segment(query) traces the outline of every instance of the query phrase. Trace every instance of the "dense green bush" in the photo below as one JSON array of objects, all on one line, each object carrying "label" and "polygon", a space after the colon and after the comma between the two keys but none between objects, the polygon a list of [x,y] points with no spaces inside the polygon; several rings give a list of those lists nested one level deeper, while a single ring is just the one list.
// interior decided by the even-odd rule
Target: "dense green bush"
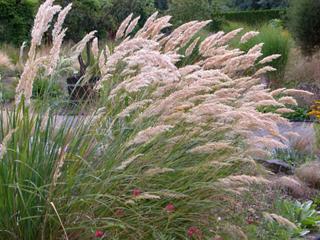
[{"label": "dense green bush", "polygon": [[32,26],[34,14],[35,7],[37,6],[37,1],[26,0],[26,1],[1,0],[0,0],[0,42],[7,42],[12,43],[18,45],[24,41],[28,39],[30,30]]},{"label": "dense green bush", "polygon": [[277,69],[277,72],[268,72],[268,79],[271,87],[282,87],[287,85],[284,82],[284,77],[285,69],[287,65],[290,51],[292,46],[292,39],[290,33],[286,30],[280,26],[277,26],[273,23],[265,24],[261,26],[260,25],[252,27],[252,26],[236,22],[230,22],[224,25],[223,29],[226,33],[235,29],[244,28],[243,32],[254,31],[258,31],[259,35],[253,38],[246,43],[242,44],[237,41],[234,41],[230,44],[234,47],[239,48],[244,51],[247,51],[251,48],[257,44],[262,43],[264,44],[262,50],[263,55],[261,58],[271,55],[275,54],[279,54],[282,56],[271,63],[269,65]]},{"label": "dense green bush", "polygon": [[142,23],[150,13],[154,11],[154,4],[153,0],[112,0],[108,1],[98,0],[59,0],[55,2],[64,6],[72,2],[73,7],[64,24],[68,27],[67,38],[78,42],[86,33],[97,29],[99,37],[103,38],[108,37],[113,37],[116,29],[120,24],[130,13],[134,13],[135,16],[140,15]]},{"label": "dense green bush", "polygon": [[267,22],[273,19],[282,19],[285,14],[285,10],[279,9],[274,9],[270,10],[258,10],[252,11],[254,10],[245,11],[241,11],[227,12],[222,14],[223,18],[226,20],[231,21],[242,22],[251,25],[255,25]]},{"label": "dense green bush", "polygon": [[211,30],[218,30],[220,27],[222,22],[218,7],[214,1],[202,0],[196,0],[198,1],[190,0],[171,0],[169,7],[169,13],[173,18],[173,22],[175,26],[180,25],[189,21],[198,20],[205,20],[212,19],[213,21],[210,26]]},{"label": "dense green bush", "polygon": [[160,10],[164,10],[168,9],[168,0],[155,0],[155,7]]},{"label": "dense green bush", "polygon": [[248,10],[253,9],[257,10],[258,9],[269,9],[280,8],[284,8],[288,6],[288,0],[228,0],[224,1],[223,0],[223,4],[232,9]]},{"label": "dense green bush", "polygon": [[289,17],[289,27],[298,43],[301,47],[304,53],[308,55],[312,54],[316,48],[320,47],[320,0],[292,0],[290,8],[288,13]]},{"label": "dense green bush", "polygon": [[289,33],[281,28],[275,27],[269,25],[265,25],[257,30],[261,33],[259,35],[240,47],[241,49],[246,51],[255,45],[259,43],[264,43],[262,51],[265,57],[274,54],[281,54],[280,58],[273,61],[270,65],[278,70],[275,72],[269,73],[269,78],[273,87],[279,87],[283,86],[283,80],[284,76],[285,68],[287,64],[291,46],[291,37]]}]

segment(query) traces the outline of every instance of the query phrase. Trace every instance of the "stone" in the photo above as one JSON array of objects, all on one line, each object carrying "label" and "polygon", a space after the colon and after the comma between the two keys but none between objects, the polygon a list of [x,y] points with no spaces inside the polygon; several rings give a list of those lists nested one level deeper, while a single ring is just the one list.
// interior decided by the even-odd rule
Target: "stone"
[{"label": "stone", "polygon": [[275,159],[271,159],[273,160],[265,160],[261,161],[263,165],[272,171],[272,172],[277,173],[293,174],[294,172],[294,168],[290,165],[281,160]]}]

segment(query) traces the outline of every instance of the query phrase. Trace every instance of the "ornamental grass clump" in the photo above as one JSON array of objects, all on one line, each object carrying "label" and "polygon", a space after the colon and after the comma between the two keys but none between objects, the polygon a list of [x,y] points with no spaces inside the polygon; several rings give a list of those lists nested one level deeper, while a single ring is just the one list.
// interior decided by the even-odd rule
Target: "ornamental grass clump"
[{"label": "ornamental grass clump", "polygon": [[242,31],[238,30],[228,33],[218,32],[201,41],[197,40],[193,49],[187,49],[198,56],[190,65],[181,64],[185,58],[184,48],[194,41],[194,35],[211,21],[195,21],[182,25],[166,36],[161,31],[170,25],[170,16],[157,17],[157,13],[153,14],[135,35],[131,33],[138,19],[130,15],[120,27],[114,49],[106,47],[100,51],[93,31],[75,46],[72,53],[64,57],[73,60],[82,52],[87,42],[94,41],[93,50],[98,61],[100,76],[95,88],[100,93],[93,113],[85,117],[58,116],[46,109],[35,111],[32,107],[30,90],[38,70],[42,69],[49,75],[55,72],[56,63],[62,57],[60,51],[52,51],[60,57],[50,55],[38,58],[36,53],[43,33],[47,31],[54,15],[60,11],[54,32],[58,42],[53,46],[60,47],[65,32],[61,26],[69,7],[61,11],[60,6],[54,6],[52,0],[47,0],[41,7],[36,18],[29,58],[25,65],[17,90],[16,106],[14,111],[1,114],[0,136],[2,156],[0,163],[0,239],[90,239],[94,237],[116,239],[201,239],[212,238],[219,234],[221,224],[233,224],[229,217],[224,221],[218,216],[225,216],[234,205],[235,197],[240,201],[242,193],[257,185],[264,186],[270,182],[263,177],[264,171],[254,162],[253,157],[269,156],[272,149],[285,147],[289,140],[279,132],[279,124],[289,125],[287,120],[274,113],[263,113],[256,111],[259,106],[278,106],[285,109],[286,105],[278,100],[286,96],[285,88],[275,94],[260,83],[258,59],[262,56],[260,43],[247,52],[227,47],[228,43]]}]

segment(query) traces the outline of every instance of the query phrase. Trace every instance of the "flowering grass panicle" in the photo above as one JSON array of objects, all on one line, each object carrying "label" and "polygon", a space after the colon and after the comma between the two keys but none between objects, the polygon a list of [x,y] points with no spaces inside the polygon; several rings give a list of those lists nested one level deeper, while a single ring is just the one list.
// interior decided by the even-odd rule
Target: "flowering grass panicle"
[{"label": "flowering grass panicle", "polygon": [[[257,44],[246,52],[229,47],[229,43],[239,35],[242,29],[238,29],[229,33],[220,32],[212,34],[203,40],[195,37],[211,21],[194,21],[184,24],[166,35],[161,31],[170,26],[170,16],[157,17],[155,12],[135,35],[133,32],[139,20],[131,14],[119,27],[113,48],[106,46],[101,51],[94,31],[88,34],[72,48],[68,58],[76,59],[83,51],[88,42],[93,40],[93,52],[99,66],[99,80],[94,88],[99,92],[94,113],[86,120],[54,127],[51,110],[46,129],[42,126],[42,115],[28,116],[28,107],[24,112],[24,117],[12,122],[18,122],[20,135],[28,140],[13,141],[10,152],[4,155],[5,161],[0,161],[1,173],[10,172],[10,177],[6,185],[0,185],[0,213],[5,217],[0,219],[0,227],[9,233],[18,232],[21,239],[35,239],[41,235],[46,239],[54,239],[66,234],[69,239],[91,239],[96,230],[96,238],[110,237],[116,239],[152,239],[164,233],[168,239],[193,238],[213,238],[221,229],[216,220],[235,201],[227,191],[239,194],[250,189],[250,185],[267,185],[271,182],[260,175],[260,171],[253,159],[257,156],[268,156],[276,148],[286,148],[289,139],[279,131],[279,125],[289,125],[288,121],[276,113],[262,113],[256,109],[261,106],[275,106],[285,111],[286,105],[294,101],[291,95],[310,93],[283,89],[272,91],[262,84],[260,77],[265,73],[274,69],[266,65],[279,56],[274,55],[260,61],[263,44]],[[33,82],[41,66],[53,75],[59,57],[63,38],[66,30],[62,28],[63,21],[70,10],[70,5],[61,11],[60,6],[53,6],[53,0],[47,0],[40,8],[36,18],[32,43],[27,61],[17,89],[17,108],[21,107],[22,95],[30,103]],[[60,12],[53,31],[54,39],[50,55],[37,57],[37,49],[54,16]],[[19,172],[15,175],[17,159],[22,159],[26,164],[19,165]],[[248,33],[241,41],[246,41],[258,33]],[[124,210],[120,217],[115,215],[118,209]],[[4,192],[11,192],[7,198],[1,198]],[[21,177],[18,184],[13,176]],[[10,202],[14,202],[8,209],[4,208]],[[54,213],[50,202],[55,202]],[[22,194],[16,195],[23,185]],[[16,186],[13,192],[10,186]],[[3,219],[12,219],[12,223]]]}]

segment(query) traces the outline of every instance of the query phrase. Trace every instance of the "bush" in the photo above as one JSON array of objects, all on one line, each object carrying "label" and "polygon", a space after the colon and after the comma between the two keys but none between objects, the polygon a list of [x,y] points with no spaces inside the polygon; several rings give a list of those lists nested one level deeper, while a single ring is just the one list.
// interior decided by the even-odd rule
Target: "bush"
[{"label": "bush", "polygon": [[261,9],[269,9],[280,8],[284,8],[288,6],[288,0],[228,0],[230,1],[227,0],[225,4],[224,2],[225,5],[232,9],[249,10],[256,9],[254,10]]},{"label": "bush", "polygon": [[153,0],[113,0],[109,1],[95,0],[60,0],[56,2],[64,6],[72,2],[73,6],[71,11],[66,20],[65,26],[68,27],[67,38],[78,42],[87,33],[94,30],[98,31],[97,35],[101,38],[113,37],[117,28],[123,19],[127,17],[130,13],[134,13],[134,15],[141,15],[141,21],[142,23],[153,10]]},{"label": "bush", "polygon": [[251,25],[259,25],[259,24],[268,22],[273,19],[280,19],[284,16],[286,11],[281,9],[273,9],[271,10],[254,10],[256,11],[251,10],[247,11],[243,11],[227,12],[222,14],[222,17],[226,20],[230,21],[239,22]]},{"label": "bush", "polygon": [[20,45],[24,41],[26,41],[29,37],[29,33],[32,26],[33,19],[34,15],[34,11],[37,5],[37,1],[33,1],[29,0],[25,1],[0,0],[0,42],[12,43],[16,45]]},{"label": "bush", "polygon": [[173,18],[173,22],[175,26],[177,26],[190,21],[197,20],[206,20],[211,19],[214,21],[210,25],[210,29],[213,31],[220,29],[222,22],[217,5],[213,2],[211,3],[207,0],[196,0],[198,1],[190,0],[172,0],[169,6],[169,13]]},{"label": "bush", "polygon": [[[239,42],[233,43],[233,46],[238,47],[243,51],[247,51],[251,48],[257,44],[262,43],[264,44],[262,49],[263,57],[275,54],[281,54],[281,57],[273,61],[270,65],[278,70],[268,74],[271,86],[274,87],[281,87],[285,86],[284,81],[283,83],[284,78],[285,70],[287,64],[292,43],[291,36],[287,31],[280,27],[275,27],[271,24],[267,24],[256,29],[260,34],[244,44],[239,44]],[[244,27],[245,31],[249,31],[253,29],[252,27],[237,23],[231,23],[224,28],[228,31],[238,28]]]},{"label": "bush", "polygon": [[289,23],[289,27],[294,37],[297,41],[303,51],[307,56],[313,54],[316,49],[320,47],[320,20],[319,16],[320,14],[320,1],[316,0],[292,0],[291,5],[288,12]]},{"label": "bush", "polygon": [[168,8],[168,0],[155,0],[155,7],[158,9],[163,10],[167,10]]}]

